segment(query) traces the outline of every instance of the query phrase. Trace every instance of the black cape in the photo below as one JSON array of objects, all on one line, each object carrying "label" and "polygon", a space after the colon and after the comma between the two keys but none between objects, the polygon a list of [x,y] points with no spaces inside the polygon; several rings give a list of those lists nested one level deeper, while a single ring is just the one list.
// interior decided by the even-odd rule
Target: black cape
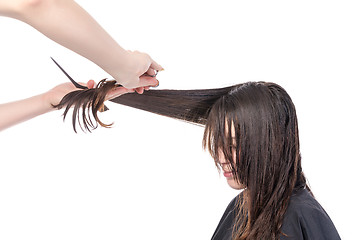
[{"label": "black cape", "polygon": [[[306,189],[300,189],[293,194],[290,199],[289,205],[285,214],[281,231],[287,235],[288,237],[281,235],[280,240],[300,240],[304,239],[306,240],[310,239],[323,240],[339,240],[340,237],[333,223],[330,218],[322,207]],[[226,209],[213,235],[212,240],[231,240],[233,226],[235,218],[235,206],[240,194],[230,202],[230,203]]]}]

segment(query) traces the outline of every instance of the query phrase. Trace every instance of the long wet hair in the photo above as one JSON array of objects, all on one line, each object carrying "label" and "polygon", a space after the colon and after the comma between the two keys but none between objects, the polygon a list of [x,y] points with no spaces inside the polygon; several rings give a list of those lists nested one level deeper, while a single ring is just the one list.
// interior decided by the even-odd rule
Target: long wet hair
[{"label": "long wet hair", "polygon": [[[224,88],[197,90],[152,90],[145,92],[141,95],[134,93],[125,94],[112,100],[113,102],[197,124],[204,126],[203,147],[208,150],[215,161],[216,166],[220,169],[219,157],[222,153],[230,165],[235,179],[238,183],[245,187],[237,204],[233,233],[233,240],[248,239],[279,239],[283,220],[291,195],[298,189],[307,187],[301,164],[297,118],[294,104],[285,90],[275,83],[259,82],[249,82]],[[99,110],[102,104],[101,100],[107,93],[99,89],[90,89],[86,92],[82,98],[80,93],[70,93],[57,107],[62,107],[82,103],[85,108],[93,108],[91,112]],[[91,96],[93,104],[88,104],[90,91],[102,92]],[[79,119],[80,108],[76,108],[72,119]],[[85,125],[89,122],[83,113],[82,118]],[[96,121],[102,124],[96,115]]]},{"label": "long wet hair", "polygon": [[278,239],[281,233],[282,222],[292,193],[298,189],[307,187],[305,178],[302,172],[297,119],[295,107],[291,99],[284,89],[277,84],[261,82],[250,82],[233,87],[226,95],[221,96],[211,109],[207,118],[203,142],[219,166],[219,154],[224,154],[238,183],[245,187],[242,197],[237,204],[237,215],[233,230],[233,239]]}]

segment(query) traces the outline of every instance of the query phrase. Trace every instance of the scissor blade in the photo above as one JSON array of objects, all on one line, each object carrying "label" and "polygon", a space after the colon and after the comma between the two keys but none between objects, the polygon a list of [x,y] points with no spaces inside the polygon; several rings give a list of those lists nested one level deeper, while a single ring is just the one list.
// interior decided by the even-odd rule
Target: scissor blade
[{"label": "scissor blade", "polygon": [[70,80],[74,85],[76,87],[82,89],[88,89],[88,87],[84,86],[81,85],[74,81],[64,69],[51,57],[51,58],[54,62],[60,69]]},{"label": "scissor blade", "polygon": [[[82,89],[88,89],[88,87],[80,85],[80,84],[73,80],[65,70],[51,57],[50,57],[54,62],[67,77],[68,77],[75,87]],[[104,107],[103,111],[105,111],[109,110],[109,109],[105,104]]]}]

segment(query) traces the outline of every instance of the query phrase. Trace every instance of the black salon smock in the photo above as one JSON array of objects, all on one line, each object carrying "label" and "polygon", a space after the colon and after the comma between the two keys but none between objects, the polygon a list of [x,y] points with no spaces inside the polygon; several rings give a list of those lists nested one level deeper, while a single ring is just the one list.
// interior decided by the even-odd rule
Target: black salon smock
[{"label": "black salon smock", "polygon": [[[333,223],[330,218],[322,207],[306,189],[300,189],[291,196],[287,210],[285,214],[281,231],[287,235],[288,237],[281,235],[279,239],[283,240],[336,240],[341,239]],[[213,235],[212,240],[231,240],[233,226],[235,218],[235,206],[239,196],[239,195],[231,201],[224,213]]]}]

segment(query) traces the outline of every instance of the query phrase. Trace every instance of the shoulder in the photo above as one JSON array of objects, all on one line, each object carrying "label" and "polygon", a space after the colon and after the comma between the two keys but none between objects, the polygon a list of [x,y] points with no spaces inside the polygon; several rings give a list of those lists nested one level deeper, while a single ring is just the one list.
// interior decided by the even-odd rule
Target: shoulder
[{"label": "shoulder", "polygon": [[324,210],[318,202],[311,194],[308,190],[304,189],[300,189],[291,196],[290,201],[288,207],[287,213],[292,214],[290,213],[295,213],[298,215],[303,216],[307,216],[308,214],[317,213],[318,213],[322,214],[326,212]]},{"label": "shoulder", "polygon": [[219,223],[219,225],[220,225],[225,222],[228,224],[226,225],[232,225],[234,218],[235,220],[236,215],[235,210],[236,212],[236,203],[237,203],[240,196],[241,195],[238,195],[234,198],[233,198],[231,202],[230,202],[225,210],[223,215]]},{"label": "shoulder", "polygon": [[228,204],[227,209],[228,210],[232,210],[234,209],[237,202],[238,202],[241,195],[241,193],[239,194],[231,200],[232,201]]},{"label": "shoulder", "polygon": [[283,223],[282,229],[283,233],[289,235],[289,238],[283,238],[286,239],[292,239],[291,236],[296,236],[297,238],[302,235],[302,239],[340,239],[340,238],[334,225],[330,218],[326,212],[318,202],[310,193],[307,189],[301,189],[292,195],[284,218]]},{"label": "shoulder", "polygon": [[240,196],[241,195],[238,195],[229,203],[214,233],[211,239],[214,240],[220,240],[231,239],[233,226],[234,224],[234,220],[236,217],[236,212],[235,214],[236,208],[236,204]]}]

